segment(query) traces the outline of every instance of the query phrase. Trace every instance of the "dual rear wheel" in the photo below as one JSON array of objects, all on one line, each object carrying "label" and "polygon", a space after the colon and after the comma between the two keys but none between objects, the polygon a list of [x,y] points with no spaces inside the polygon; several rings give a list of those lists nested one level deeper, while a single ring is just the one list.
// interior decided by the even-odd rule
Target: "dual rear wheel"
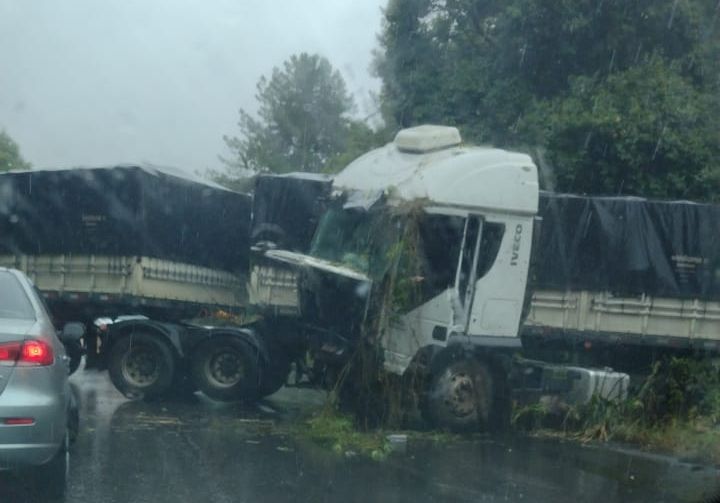
[{"label": "dual rear wheel", "polygon": [[136,333],[120,339],[111,347],[108,366],[111,379],[116,388],[129,398],[153,399],[167,396],[181,389],[199,390],[211,398],[221,401],[254,401],[275,392],[284,384],[288,368],[281,363],[271,367],[262,359],[258,350],[240,337],[221,335],[204,340],[194,349],[186,369],[179,364],[179,359],[167,340],[161,336],[145,333]]},{"label": "dual rear wheel", "polygon": [[211,398],[221,401],[232,401],[236,400],[253,401],[260,398],[260,384],[259,380],[260,356],[257,350],[244,341],[237,337],[227,336],[218,336],[201,343],[193,355],[191,365],[191,373],[193,381],[201,391]]}]

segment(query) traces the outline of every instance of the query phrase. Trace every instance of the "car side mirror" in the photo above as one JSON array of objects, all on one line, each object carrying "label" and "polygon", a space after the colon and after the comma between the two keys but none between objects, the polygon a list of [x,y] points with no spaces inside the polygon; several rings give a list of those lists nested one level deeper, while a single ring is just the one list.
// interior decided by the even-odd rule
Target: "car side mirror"
[{"label": "car side mirror", "polygon": [[60,338],[63,343],[77,343],[84,336],[85,332],[85,327],[83,323],[77,322],[67,322],[64,326],[60,334]]}]

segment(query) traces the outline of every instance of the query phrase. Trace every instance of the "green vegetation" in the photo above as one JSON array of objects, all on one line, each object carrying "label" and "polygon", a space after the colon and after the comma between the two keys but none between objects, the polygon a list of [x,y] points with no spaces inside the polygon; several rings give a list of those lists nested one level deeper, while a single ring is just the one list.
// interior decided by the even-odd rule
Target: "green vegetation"
[{"label": "green vegetation", "polygon": [[31,165],[22,158],[18,145],[6,132],[0,130],[0,172],[18,169],[30,169]]},{"label": "green vegetation", "polygon": [[219,182],[247,189],[247,179],[262,171],[279,172],[299,171],[336,172],[360,154],[391,139],[398,129],[425,123],[457,125],[467,142],[524,150],[533,155],[540,168],[544,189],[595,194],[628,194],[660,198],[719,200],[720,166],[720,31],[716,27],[719,9],[715,0],[643,0],[632,2],[586,0],[550,2],[539,0],[482,1],[388,0],[373,69],[383,84],[377,102],[385,124],[375,132],[364,121],[350,118],[354,105],[342,78],[324,57],[302,53],[291,58],[257,83],[258,117],[240,110],[240,136],[224,137],[232,154],[226,161],[227,173],[214,173]]},{"label": "green vegetation", "polygon": [[478,1],[389,0],[375,63],[376,74],[382,79],[381,105],[385,122],[391,130],[426,122],[459,126],[466,141],[531,151],[541,166],[545,188],[563,191],[610,194],[629,194],[665,198],[718,199],[717,183],[720,176],[720,31],[716,26],[718,12],[715,0],[642,0],[635,2],[581,0],[550,2],[540,0]]},{"label": "green vegetation", "polygon": [[656,362],[651,373],[637,390],[624,401],[610,401],[595,397],[590,403],[580,406],[566,408],[563,414],[551,413],[549,407],[539,404],[518,408],[514,413],[513,422],[516,428],[533,431],[553,429],[583,441],[622,441],[690,457],[698,457],[720,462],[720,371],[708,360],[674,357]]},{"label": "green vegetation", "polygon": [[439,431],[414,431],[381,429],[377,428],[369,430],[361,428],[352,417],[341,413],[331,406],[326,406],[321,412],[307,419],[294,429],[292,435],[296,438],[309,440],[340,455],[349,456],[355,455],[369,457],[377,461],[382,461],[393,452],[393,447],[387,437],[390,433],[406,435],[408,443],[426,443],[443,444],[460,441],[462,437],[458,435]]},{"label": "green vegetation", "polygon": [[331,407],[326,407],[323,411],[307,420],[298,431],[299,436],[311,440],[340,454],[353,453],[372,457],[377,460],[384,459],[390,451],[390,445],[381,431],[361,432],[356,428],[352,418],[336,412]]}]

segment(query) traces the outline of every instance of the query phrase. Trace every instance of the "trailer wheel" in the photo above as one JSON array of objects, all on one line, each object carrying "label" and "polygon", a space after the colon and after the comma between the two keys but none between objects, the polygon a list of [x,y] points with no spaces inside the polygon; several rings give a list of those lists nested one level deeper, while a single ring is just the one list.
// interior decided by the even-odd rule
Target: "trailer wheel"
[{"label": "trailer wheel", "polygon": [[132,399],[141,398],[153,399],[161,396],[168,391],[173,382],[175,369],[175,358],[172,350],[162,337],[141,333],[137,333],[119,339],[110,349],[108,367],[110,378],[116,388],[127,397]]},{"label": "trailer wheel", "polygon": [[271,362],[264,366],[261,374],[259,396],[263,397],[271,395],[277,392],[286,383],[290,369],[290,361],[286,359],[276,358],[271,358]]},{"label": "trailer wheel", "polygon": [[237,337],[227,336],[216,336],[200,344],[196,351],[192,361],[192,375],[195,385],[204,393],[211,398],[221,401],[254,401],[260,396],[259,379],[258,351],[247,343]]},{"label": "trailer wheel", "polygon": [[451,362],[433,378],[431,386],[424,411],[426,417],[434,426],[457,432],[484,430],[488,427],[493,403],[493,381],[491,372],[483,362],[473,359],[464,359]]}]

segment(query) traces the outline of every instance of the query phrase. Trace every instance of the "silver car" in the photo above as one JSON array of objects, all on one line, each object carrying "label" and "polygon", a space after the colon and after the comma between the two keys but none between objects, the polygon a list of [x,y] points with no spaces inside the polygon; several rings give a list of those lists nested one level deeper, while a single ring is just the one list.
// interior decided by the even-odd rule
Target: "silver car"
[{"label": "silver car", "polygon": [[59,484],[64,485],[67,469],[69,443],[77,432],[77,405],[68,379],[69,371],[67,356],[42,299],[28,278],[19,271],[0,267],[0,470],[42,465],[37,471],[53,478],[60,477]]}]

